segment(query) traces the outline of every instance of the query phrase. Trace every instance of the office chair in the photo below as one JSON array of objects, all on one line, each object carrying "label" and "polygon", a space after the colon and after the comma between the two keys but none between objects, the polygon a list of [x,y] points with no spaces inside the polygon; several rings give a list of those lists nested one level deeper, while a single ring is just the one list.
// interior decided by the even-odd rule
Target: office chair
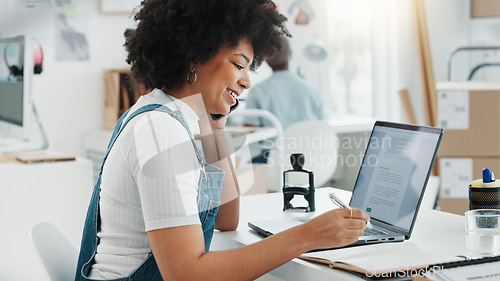
[{"label": "office chair", "polygon": [[[242,117],[260,117],[270,122],[275,131],[269,136],[261,135],[256,138],[260,141],[266,140],[272,140],[271,155],[279,159],[283,159],[284,156],[282,147],[279,142],[283,139],[283,129],[281,123],[274,114],[266,110],[258,109],[238,109],[231,113],[231,117],[241,118]],[[273,161],[272,165],[266,164],[268,165],[266,176],[267,190],[274,191],[280,191],[282,184],[282,173],[284,169],[283,161]],[[248,143],[255,143],[257,139],[247,139]],[[244,161],[248,161],[251,159],[244,159]]]},{"label": "office chair", "polygon": [[311,170],[314,174],[314,179],[315,187],[322,187],[332,178],[337,166],[338,158],[338,149],[339,141],[335,129],[326,121],[304,121],[290,125],[284,132],[284,144],[285,169],[291,169],[291,165],[289,159],[290,155],[294,153],[303,153],[305,157],[305,163],[303,167],[306,170]]},{"label": "office chair", "polygon": [[41,263],[48,280],[53,281],[61,281],[74,280],[75,277],[78,254],[77,250],[69,241],[55,226],[48,222],[41,222],[36,224],[32,227],[30,232],[32,240]]}]

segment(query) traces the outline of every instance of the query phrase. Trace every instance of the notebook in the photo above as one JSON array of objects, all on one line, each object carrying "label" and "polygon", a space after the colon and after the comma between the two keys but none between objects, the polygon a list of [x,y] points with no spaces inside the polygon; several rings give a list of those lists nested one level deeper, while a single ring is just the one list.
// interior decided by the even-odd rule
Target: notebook
[{"label": "notebook", "polygon": [[[352,246],[366,244],[403,241],[410,238],[425,190],[441,140],[443,132],[441,128],[404,124],[382,121],[377,121],[374,125],[353,190],[349,205],[354,208],[359,208],[370,216],[373,229],[365,229],[365,233]],[[254,221],[248,222],[248,226],[264,236],[269,236],[305,222],[308,219],[300,218],[281,219]]]}]

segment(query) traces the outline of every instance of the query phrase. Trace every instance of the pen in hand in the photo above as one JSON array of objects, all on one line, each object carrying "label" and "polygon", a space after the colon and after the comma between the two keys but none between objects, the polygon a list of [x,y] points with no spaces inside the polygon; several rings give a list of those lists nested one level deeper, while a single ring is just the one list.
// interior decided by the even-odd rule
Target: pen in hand
[{"label": "pen in hand", "polygon": [[[350,206],[346,204],[341,200],[332,192],[331,193],[330,191],[329,196],[332,202],[338,206],[338,207],[343,209],[347,209],[351,210],[351,217],[352,215],[352,210]],[[366,228],[372,229],[373,227],[371,223],[369,222],[366,223]]]}]

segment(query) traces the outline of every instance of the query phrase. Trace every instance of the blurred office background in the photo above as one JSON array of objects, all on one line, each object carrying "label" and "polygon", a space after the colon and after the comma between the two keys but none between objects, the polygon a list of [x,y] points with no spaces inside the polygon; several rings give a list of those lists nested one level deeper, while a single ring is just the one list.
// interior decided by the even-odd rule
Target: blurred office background
[{"label": "blurred office background", "polygon": [[[289,27],[294,37],[292,41],[292,67],[321,90],[328,113],[334,116],[351,115],[373,116],[378,119],[401,121],[401,105],[397,91],[407,88],[418,123],[425,123],[421,98],[421,84],[413,20],[412,0],[382,0],[378,1],[362,0],[345,1],[335,0],[312,0],[306,1],[278,0],[281,11],[289,18]],[[43,46],[44,56],[44,73],[33,78],[33,96],[53,149],[83,156],[83,137],[86,132],[101,129],[103,122],[103,72],[108,69],[126,68],[123,31],[133,25],[132,15],[126,11],[128,7],[133,7],[140,1],[109,1],[107,10],[102,11],[101,1],[68,0],[64,1],[27,1],[1,0],[0,5],[0,37],[29,34],[37,38]],[[447,80],[447,58],[453,48],[463,45],[496,43],[500,22],[497,18],[479,19],[470,19],[470,1],[443,0],[439,1],[424,1],[435,82]],[[315,60],[306,57],[303,52],[304,47],[316,43],[325,47],[328,56],[323,59]],[[265,65],[252,76],[254,85],[266,78],[271,70]],[[297,24],[298,13],[307,13],[308,23]],[[486,52],[478,58],[497,56],[496,52]],[[126,3],[124,8],[114,7],[114,3]],[[63,34],[72,31],[68,38],[62,39]],[[470,63],[468,58],[459,63]],[[468,67],[456,67],[459,71]],[[457,72],[457,77],[466,74]]]},{"label": "blurred office background", "polygon": [[[436,117],[431,116],[436,84],[443,80],[467,81],[474,66],[487,63],[500,63],[500,51],[491,49],[474,52],[462,52],[453,57],[453,69],[449,64],[451,52],[462,46],[500,46],[500,6],[496,0],[276,0],[280,11],[288,17],[288,26],[293,36],[291,40],[292,50],[291,69],[319,89],[328,120],[351,120],[354,128],[358,120],[386,120],[436,126]],[[6,266],[26,260],[28,264],[37,264],[32,247],[29,243],[29,226],[45,216],[70,236],[70,240],[77,245],[85,210],[95,177],[95,163],[100,161],[101,154],[89,155],[89,147],[104,150],[114,116],[109,121],[109,109],[119,111],[106,101],[109,80],[122,79],[121,73],[126,72],[123,30],[133,26],[133,12],[140,0],[0,0],[0,38],[27,34],[35,38],[43,48],[43,74],[33,76],[32,96],[50,143],[50,150],[76,156],[79,160],[74,166],[58,163],[55,170],[48,166],[38,169],[34,166],[10,166],[0,163],[0,186],[9,186],[8,202],[0,209],[0,221],[17,231],[0,234],[6,253],[22,252],[27,258],[4,255],[2,264]],[[1,280],[37,280],[42,268],[18,275],[23,270],[14,267],[0,271]],[[351,189],[359,163],[337,168],[345,178],[337,177],[335,183]],[[500,68],[491,67],[477,71],[473,79],[494,82],[498,80]],[[257,72],[251,74],[252,83],[257,84],[271,75],[271,70],[265,63]],[[370,127],[354,132],[346,132],[354,139],[366,139]],[[339,155],[359,153],[363,146],[352,147],[339,147]],[[43,178],[37,184],[53,188],[48,192],[34,188],[37,177]],[[65,205],[59,206],[50,192],[64,196]],[[476,175],[475,167],[474,173],[458,182],[456,186],[468,184]],[[7,242],[18,237],[24,239],[23,245]],[[56,185],[50,185],[60,173],[65,174]],[[500,154],[489,164],[500,166]],[[17,185],[30,186],[28,190],[21,190]],[[463,191],[451,199],[463,198]],[[464,156],[449,153],[449,158]],[[64,188],[78,188],[78,193]],[[451,203],[464,205],[464,200]],[[91,174],[78,173],[82,169]],[[17,218],[9,215],[18,212]],[[413,120],[407,115],[411,111]]]}]

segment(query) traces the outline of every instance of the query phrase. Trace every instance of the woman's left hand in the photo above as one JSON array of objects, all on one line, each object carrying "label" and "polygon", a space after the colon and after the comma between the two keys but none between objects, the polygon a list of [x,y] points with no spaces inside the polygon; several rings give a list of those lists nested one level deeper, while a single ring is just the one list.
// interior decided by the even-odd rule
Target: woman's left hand
[{"label": "woman's left hand", "polygon": [[214,133],[214,131],[218,130],[222,130],[225,129],[226,122],[227,120],[227,116],[223,116],[217,119],[216,119],[211,115],[213,114],[207,114],[199,117],[199,121],[200,131],[202,136],[206,135],[210,135]]},{"label": "woman's left hand", "polygon": [[228,114],[223,115],[221,114],[209,114],[209,116],[210,124],[213,130],[220,130],[225,129],[226,124],[227,120],[227,116],[238,107],[239,103],[238,99],[236,103],[237,104],[232,105]]},{"label": "woman's left hand", "polygon": [[213,115],[210,114],[208,117],[210,121],[210,124],[213,130],[221,130],[225,128],[227,120],[227,115],[223,115],[223,116],[217,119],[214,118]]}]

